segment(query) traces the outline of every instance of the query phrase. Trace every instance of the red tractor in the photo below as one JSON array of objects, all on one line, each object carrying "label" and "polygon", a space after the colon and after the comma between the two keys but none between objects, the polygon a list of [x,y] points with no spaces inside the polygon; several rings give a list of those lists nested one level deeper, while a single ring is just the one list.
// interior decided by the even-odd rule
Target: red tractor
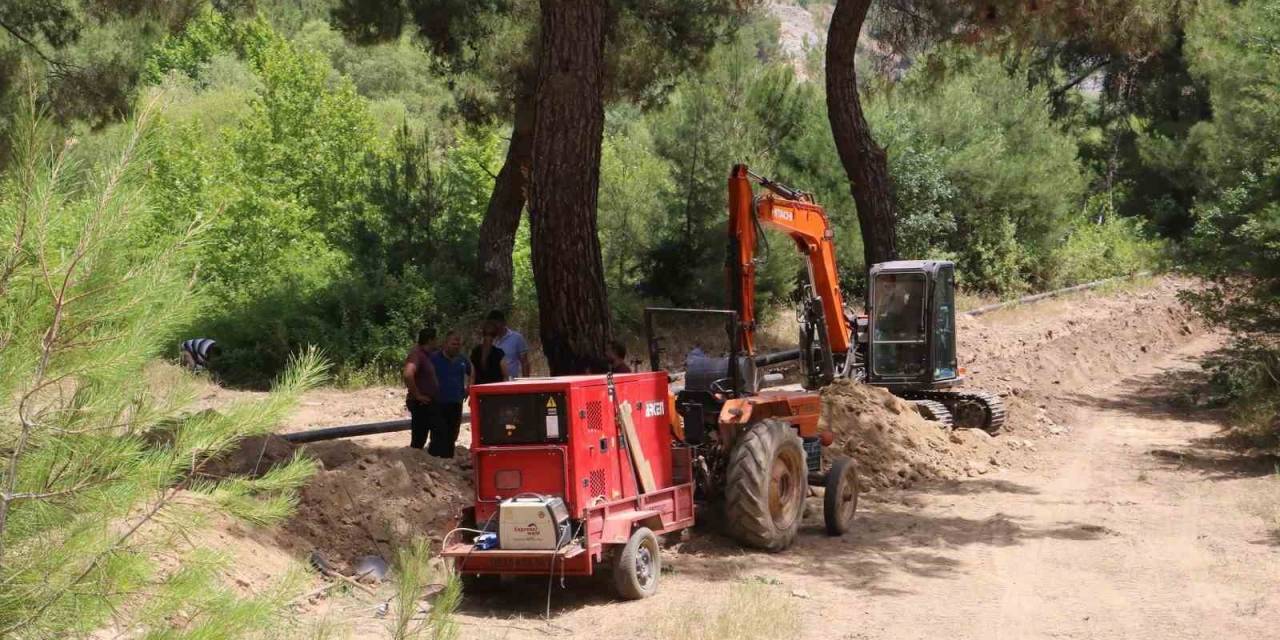
[{"label": "red tractor", "polygon": [[459,537],[447,536],[442,555],[452,559],[463,578],[503,575],[545,575],[588,576],[602,570],[611,572],[617,592],[625,598],[644,598],[656,592],[661,568],[659,536],[688,528],[695,522],[691,450],[675,437],[672,403],[665,371],[612,376],[592,375],[538,378],[475,386],[470,393],[475,504],[463,513]]}]

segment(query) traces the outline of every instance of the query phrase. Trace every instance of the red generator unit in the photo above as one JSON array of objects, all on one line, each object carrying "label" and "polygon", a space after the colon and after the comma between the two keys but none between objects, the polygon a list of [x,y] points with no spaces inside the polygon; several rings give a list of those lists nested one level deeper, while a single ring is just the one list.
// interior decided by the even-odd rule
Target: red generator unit
[{"label": "red generator unit", "polygon": [[694,523],[694,490],[690,451],[673,436],[675,416],[665,371],[608,376],[593,375],[535,378],[473,386],[470,397],[475,501],[460,516],[460,526],[444,540],[443,553],[465,579],[498,575],[587,576],[610,570],[619,595],[632,599],[648,597],[656,591],[661,568],[659,536],[686,528]]}]

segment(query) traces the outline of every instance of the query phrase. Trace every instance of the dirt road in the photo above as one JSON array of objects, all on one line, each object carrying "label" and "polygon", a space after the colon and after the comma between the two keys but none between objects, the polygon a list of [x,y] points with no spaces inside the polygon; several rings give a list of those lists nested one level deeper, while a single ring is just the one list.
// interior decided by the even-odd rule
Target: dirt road
[{"label": "dirt road", "polygon": [[1171,389],[1192,374],[1195,358],[1220,344],[1221,338],[1210,335],[1192,338],[1169,353],[1148,359],[1122,378],[1072,386],[1055,400],[1075,407],[1057,421],[1058,436],[1038,441],[1024,464],[972,479],[875,494],[864,502],[856,531],[839,540],[822,537],[819,520],[811,516],[796,548],[777,555],[744,552],[716,536],[700,533],[671,556],[661,593],[648,601],[617,604],[597,587],[581,585],[554,591],[552,624],[539,621],[547,584],[520,584],[499,595],[470,600],[462,616],[464,637],[667,637],[673,630],[731,628],[730,637],[772,637],[775,630],[798,629],[804,638],[953,639],[1094,638],[1280,638],[1280,533],[1270,529],[1280,505],[1280,479],[1275,468],[1238,458],[1213,444],[1220,427],[1212,414],[1181,411]]},{"label": "dirt road", "polygon": [[[1251,461],[1215,445],[1219,416],[1184,402],[1198,374],[1196,359],[1223,343],[1224,337],[1203,334],[1176,299],[1186,282],[1160,278],[1114,290],[1096,291],[960,321],[962,362],[969,386],[999,392],[1010,406],[1008,431],[993,439],[979,432],[948,434],[941,449],[956,460],[941,476],[965,480],[920,482],[918,474],[887,474],[864,496],[855,530],[842,538],[825,537],[816,496],[796,545],[780,555],[751,552],[705,528],[666,546],[662,590],[648,601],[619,602],[603,582],[553,581],[550,620],[543,620],[549,585],[545,579],[516,581],[489,595],[468,594],[458,618],[463,639],[584,637],[741,640],[775,638],[1021,640],[1025,638],[1280,639],[1280,473],[1275,462]],[[307,446],[324,468],[303,491],[298,512],[283,526],[267,532],[230,525],[214,542],[260,575],[249,583],[263,585],[315,549],[343,567],[364,553],[388,555],[414,535],[439,536],[471,494],[467,469],[404,449],[405,433]],[[355,392],[322,390],[309,394],[284,429],[402,417],[401,391],[377,387]],[[390,596],[388,586],[375,599],[361,594],[320,598],[298,610],[299,625],[334,616],[359,639],[389,637],[376,605]],[[211,406],[255,395],[212,388],[202,400]],[[267,449],[247,451],[255,465]]]}]

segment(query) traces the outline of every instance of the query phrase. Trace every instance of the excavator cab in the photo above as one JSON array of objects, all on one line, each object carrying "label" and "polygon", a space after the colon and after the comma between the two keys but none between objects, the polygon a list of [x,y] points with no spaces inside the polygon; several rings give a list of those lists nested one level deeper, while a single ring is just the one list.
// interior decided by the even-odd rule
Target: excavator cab
[{"label": "excavator cab", "polygon": [[870,283],[867,301],[868,317],[864,340],[867,382],[893,390],[930,389],[952,386],[960,382],[956,351],[954,264],[948,261],[895,261],[873,265],[870,271]]}]

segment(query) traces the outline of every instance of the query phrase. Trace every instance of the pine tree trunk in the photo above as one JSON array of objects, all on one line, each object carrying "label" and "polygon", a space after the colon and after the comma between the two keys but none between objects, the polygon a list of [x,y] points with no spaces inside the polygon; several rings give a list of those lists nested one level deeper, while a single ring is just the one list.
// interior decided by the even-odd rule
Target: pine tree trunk
[{"label": "pine tree trunk", "polygon": [[603,123],[604,40],[605,0],[541,0],[541,45],[533,145],[533,163],[530,210],[533,268],[540,309],[540,335],[552,375],[580,373],[600,368],[610,332],[609,314],[597,228],[597,204]]},{"label": "pine tree trunk", "polygon": [[505,309],[511,305],[513,294],[513,268],[512,255],[521,214],[525,206],[531,167],[535,102],[531,91],[521,91],[515,101],[514,124],[505,162],[495,179],[493,190],[479,231],[478,252],[478,280],[483,300],[491,307]]},{"label": "pine tree trunk", "polygon": [[874,140],[861,108],[855,69],[855,55],[859,36],[872,0],[837,0],[829,30],[826,57],[826,72],[828,116],[839,155],[849,181],[851,193],[855,202],[864,244],[864,254],[867,265],[897,259],[896,219],[886,153]]}]

